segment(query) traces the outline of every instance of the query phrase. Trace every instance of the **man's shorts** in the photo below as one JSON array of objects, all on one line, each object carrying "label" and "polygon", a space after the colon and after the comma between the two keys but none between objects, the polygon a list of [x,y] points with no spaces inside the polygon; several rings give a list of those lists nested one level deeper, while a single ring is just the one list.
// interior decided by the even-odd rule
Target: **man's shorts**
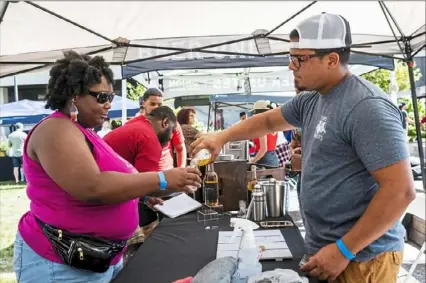
[{"label": "man's shorts", "polygon": [[22,167],[22,157],[11,157],[12,159],[13,167],[16,168]]},{"label": "man's shorts", "polygon": [[375,258],[367,262],[350,262],[348,266],[344,271],[337,279],[337,280],[330,283],[367,283],[371,282],[378,283],[396,283],[403,258],[403,252],[399,251],[391,251],[389,252],[385,252],[379,255]]}]

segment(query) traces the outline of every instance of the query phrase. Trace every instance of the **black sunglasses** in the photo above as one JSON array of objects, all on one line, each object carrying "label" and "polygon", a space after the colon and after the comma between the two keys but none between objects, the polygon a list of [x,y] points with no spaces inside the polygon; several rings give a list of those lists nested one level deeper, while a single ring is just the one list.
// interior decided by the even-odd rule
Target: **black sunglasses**
[{"label": "black sunglasses", "polygon": [[115,94],[113,91],[112,93],[106,92],[100,92],[88,91],[88,94],[96,98],[98,103],[103,104],[107,102],[108,100],[111,104],[115,96]]}]

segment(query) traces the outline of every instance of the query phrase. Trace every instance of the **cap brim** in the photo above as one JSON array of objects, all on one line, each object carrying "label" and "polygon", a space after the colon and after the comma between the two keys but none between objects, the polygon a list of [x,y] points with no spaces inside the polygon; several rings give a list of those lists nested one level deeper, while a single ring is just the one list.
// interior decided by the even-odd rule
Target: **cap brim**
[{"label": "cap brim", "polygon": [[252,109],[248,111],[251,112],[258,110],[269,110],[269,108],[265,108],[259,109],[260,108],[256,109]]}]

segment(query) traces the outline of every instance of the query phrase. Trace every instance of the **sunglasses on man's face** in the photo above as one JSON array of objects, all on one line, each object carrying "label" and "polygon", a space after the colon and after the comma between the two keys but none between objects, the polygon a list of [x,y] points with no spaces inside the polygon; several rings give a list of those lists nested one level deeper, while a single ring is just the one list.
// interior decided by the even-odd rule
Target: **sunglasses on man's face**
[{"label": "sunglasses on man's face", "polygon": [[88,94],[96,98],[98,103],[103,104],[109,101],[111,104],[115,96],[115,94],[113,91],[112,93],[106,92],[99,92],[89,91]]}]

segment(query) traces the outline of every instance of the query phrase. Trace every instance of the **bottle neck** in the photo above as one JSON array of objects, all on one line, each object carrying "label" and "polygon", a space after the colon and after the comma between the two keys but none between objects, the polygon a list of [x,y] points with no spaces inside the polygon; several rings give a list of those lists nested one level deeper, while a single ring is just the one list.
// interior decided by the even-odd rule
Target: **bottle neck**
[{"label": "bottle neck", "polygon": [[256,167],[254,166],[252,166],[251,169],[251,179],[253,180],[257,179]]},{"label": "bottle neck", "polygon": [[209,163],[206,168],[206,171],[209,172],[214,172],[214,163]]}]

